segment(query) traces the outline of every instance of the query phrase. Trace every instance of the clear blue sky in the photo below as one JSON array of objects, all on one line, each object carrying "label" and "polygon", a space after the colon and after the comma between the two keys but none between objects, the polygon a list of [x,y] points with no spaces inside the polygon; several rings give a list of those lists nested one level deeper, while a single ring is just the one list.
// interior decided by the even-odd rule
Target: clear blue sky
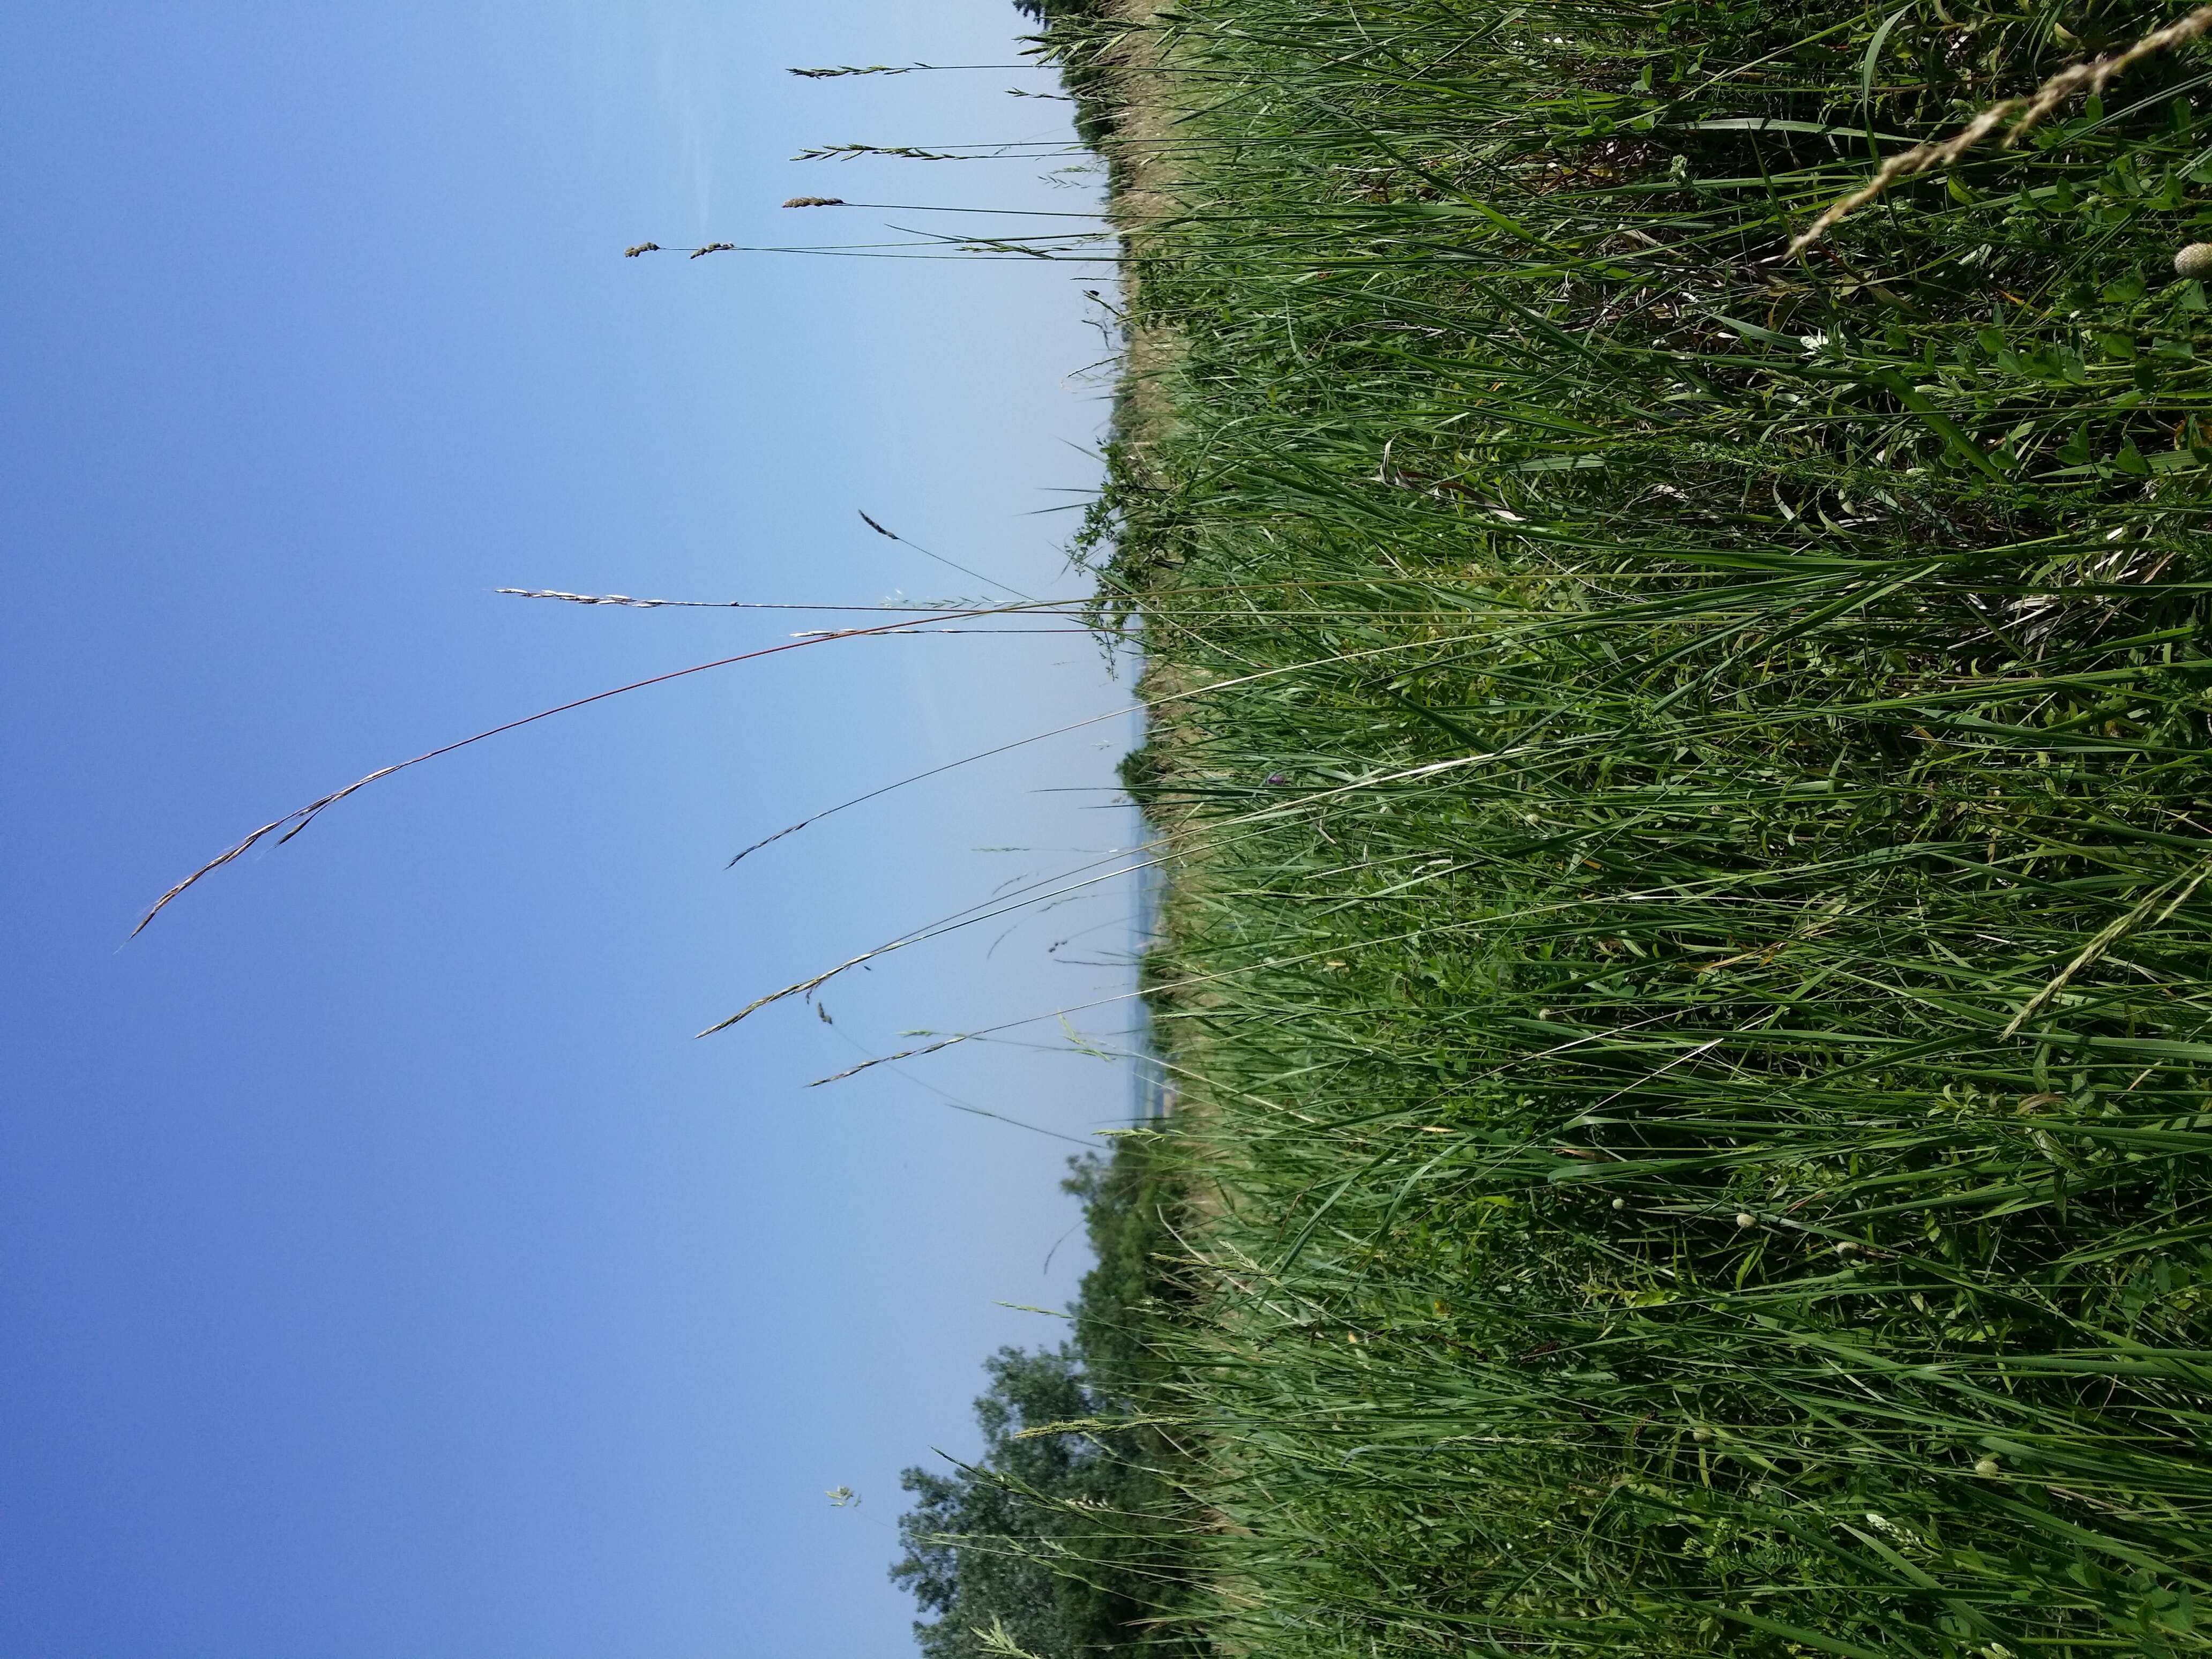
[{"label": "clear blue sky", "polygon": [[1067,1054],[978,1044],[822,1090],[803,1085],[915,1028],[962,1029],[1123,989],[1127,889],[896,957],[827,991],[833,1026],[794,1001],[707,1042],[690,1035],[762,992],[1131,832],[1109,787],[1122,722],[995,760],[844,816],[724,872],[737,847],[847,793],[1127,702],[1081,635],[840,642],[635,694],[407,772],[213,878],[118,950],[143,905],[248,827],[386,762],[564,698],[782,637],[812,617],[586,609],[494,597],[495,586],[860,603],[975,587],[864,528],[855,511],[1033,592],[1073,591],[1060,555],[1105,413],[1095,315],[1066,265],[619,255],[630,241],[884,240],[884,215],[780,213],[784,197],[1087,208],[1098,182],[1022,162],[790,164],[803,145],[1065,137],[1066,106],[1006,96],[1051,85],[1025,72],[798,81],[786,64],[1009,62],[1020,20],[1002,0],[773,6],[685,0],[205,0],[174,5],[0,3],[6,234],[0,257],[0,513],[9,576],[0,616],[0,922],[13,969],[0,1020],[0,1653],[64,1659],[903,1655],[910,1608],[886,1583],[901,1465],[974,1443],[967,1408],[987,1350],[1060,1330],[994,1302],[1060,1304],[1082,1262],[1056,1179],[1069,1146],[948,1109],[925,1085],[1078,1137],[1127,1114],[1122,1070]]}]

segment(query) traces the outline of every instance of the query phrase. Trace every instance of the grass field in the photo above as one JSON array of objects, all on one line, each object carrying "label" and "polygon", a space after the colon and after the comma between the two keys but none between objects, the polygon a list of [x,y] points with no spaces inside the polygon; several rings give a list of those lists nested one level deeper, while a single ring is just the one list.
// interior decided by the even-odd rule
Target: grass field
[{"label": "grass field", "polygon": [[1185,1106],[1152,1155],[1183,1170],[1178,1233],[1137,1316],[1154,1364],[1133,1400],[1173,1441],[1189,1565],[1159,1632],[1249,1656],[1492,1654],[2175,1655],[2212,1651],[2212,653],[2205,547],[2212,312],[2173,256],[2212,226],[2212,51],[2165,51],[2021,138],[1899,185],[1802,254],[1790,240],[1887,155],[2184,13],[2040,4],[1447,3],[1445,0],[1188,0],[1139,25],[1067,6],[1047,22],[1141,222],[1127,244],[1134,356],[1109,487],[1087,532],[1106,610],[1139,619],[1157,717],[1127,776],[1173,846],[1174,892],[1146,981]]}]

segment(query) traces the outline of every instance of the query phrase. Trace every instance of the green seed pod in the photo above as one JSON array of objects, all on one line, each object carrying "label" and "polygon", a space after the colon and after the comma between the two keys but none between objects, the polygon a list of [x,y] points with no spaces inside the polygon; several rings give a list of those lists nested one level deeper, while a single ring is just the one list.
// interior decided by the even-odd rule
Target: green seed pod
[{"label": "green seed pod", "polygon": [[1995,1456],[1984,1456],[1976,1462],[1972,1468],[1976,1474],[1984,1478],[1994,1478],[2001,1473],[2001,1465]]}]

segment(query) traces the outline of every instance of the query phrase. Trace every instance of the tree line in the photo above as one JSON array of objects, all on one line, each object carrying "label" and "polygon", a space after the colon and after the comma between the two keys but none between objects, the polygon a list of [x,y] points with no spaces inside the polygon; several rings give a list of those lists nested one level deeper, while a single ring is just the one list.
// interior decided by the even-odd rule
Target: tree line
[{"label": "tree line", "polygon": [[984,1363],[988,1386],[975,1404],[984,1448],[975,1462],[905,1470],[902,1484],[915,1501],[898,1525],[904,1553],[890,1571],[926,1616],[914,1626],[924,1659],[1092,1658],[1143,1651],[1176,1659],[1200,1651],[1194,1633],[1177,1620],[1191,1585],[1191,1543],[1199,1519],[1183,1496],[1180,1471],[1188,1455],[1174,1433],[1170,1381],[1144,1330],[1146,1320],[1173,1317],[1184,1296],[1176,1275],[1176,1183],[1167,1168],[1164,1137],[1142,1131],[1117,1137],[1113,1155],[1073,1158],[1064,1188],[1085,1201],[1086,1230],[1097,1259],[1070,1310],[1071,1337],[1058,1346],[1001,1349]]}]

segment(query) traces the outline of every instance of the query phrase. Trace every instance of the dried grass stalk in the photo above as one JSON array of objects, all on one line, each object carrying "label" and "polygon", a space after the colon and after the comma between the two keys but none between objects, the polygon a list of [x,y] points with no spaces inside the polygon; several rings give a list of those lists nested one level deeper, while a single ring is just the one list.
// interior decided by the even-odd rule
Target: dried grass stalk
[{"label": "dried grass stalk", "polygon": [[1951,138],[1920,144],[1886,160],[1865,185],[1829,207],[1789,246],[1792,255],[1805,252],[1820,243],[1830,228],[1856,210],[1876,200],[1896,181],[1952,165],[1997,129],[2011,123],[2004,144],[2008,148],[2075,94],[2098,93],[2125,70],[2156,52],[2197,39],[2212,28],[2212,5],[2206,5],[2171,25],[2144,36],[2120,52],[2069,67],[2048,80],[2033,94],[2002,100],[1986,108]]}]

